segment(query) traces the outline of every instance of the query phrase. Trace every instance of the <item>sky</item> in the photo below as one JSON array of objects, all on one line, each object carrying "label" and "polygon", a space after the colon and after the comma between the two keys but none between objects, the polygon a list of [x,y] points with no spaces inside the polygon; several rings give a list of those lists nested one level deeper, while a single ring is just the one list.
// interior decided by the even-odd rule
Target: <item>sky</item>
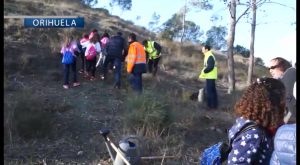
[{"label": "sky", "polygon": [[[275,4],[264,4],[257,12],[257,21],[254,50],[254,56],[262,58],[266,65],[268,66],[269,61],[273,58],[278,57],[282,57],[294,64],[296,61],[296,25],[291,23],[296,22],[296,0],[274,0],[271,2],[277,2],[286,5],[286,6]],[[117,15],[123,19],[132,21],[135,25],[139,25],[148,28],[148,24],[152,19],[152,14],[155,12],[161,16],[159,24],[160,25],[166,21],[184,5],[185,0],[132,0],[132,7],[130,11],[123,11],[118,7],[116,6],[112,8],[109,5],[110,0],[100,0],[98,4],[94,7],[101,7],[109,10],[110,14]],[[220,25],[225,26],[229,29],[229,14],[228,10],[221,0],[213,0],[214,4],[213,10],[198,10],[192,9],[187,14],[187,19],[196,23],[205,32],[211,28],[211,26],[218,26]],[[248,49],[250,48],[251,25],[247,22],[245,18],[242,18],[238,23],[236,27],[236,32],[234,46],[241,45]],[[210,21],[211,15],[217,15],[222,17],[222,20],[214,22]],[[244,11],[244,7],[238,5],[237,17]],[[136,18],[140,16],[140,20]],[[205,38],[203,38],[203,42],[205,42]]]}]

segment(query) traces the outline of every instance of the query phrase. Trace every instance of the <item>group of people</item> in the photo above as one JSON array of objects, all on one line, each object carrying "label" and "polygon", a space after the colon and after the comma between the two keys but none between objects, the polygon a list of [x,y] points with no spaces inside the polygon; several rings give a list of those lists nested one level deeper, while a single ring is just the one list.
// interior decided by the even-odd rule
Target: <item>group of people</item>
[{"label": "group of people", "polygon": [[[296,164],[296,68],[291,65],[288,61],[280,57],[276,57],[270,61],[269,71],[272,77],[267,77],[259,78],[246,89],[239,101],[235,104],[234,111],[237,117],[236,121],[229,131],[228,137],[231,142],[231,149],[227,160],[227,164],[265,164],[270,165],[291,164]],[[206,79],[206,84],[205,88],[207,104],[208,108],[217,108],[218,104],[215,83],[217,76],[216,60],[210,49],[210,45],[205,45],[202,49],[204,56],[204,66],[198,78]],[[241,130],[250,123],[252,123],[256,126],[246,131]]]},{"label": "group of people", "polygon": [[[128,34],[127,43],[123,36],[122,32],[117,32],[115,36],[110,37],[108,33],[104,32],[101,37],[95,28],[88,34],[84,33],[80,40],[76,40],[71,36],[66,36],[61,51],[62,57],[62,61],[64,68],[64,80],[63,89],[70,89],[69,78],[70,67],[73,73],[73,87],[80,86],[80,84],[77,79],[76,60],[80,55],[81,61],[81,68],[78,73],[84,74],[84,77],[92,81],[96,80],[96,70],[99,65],[100,71],[100,78],[105,81],[109,69],[113,70],[114,74],[114,80],[113,87],[120,90],[121,84],[122,63],[126,61],[126,68],[128,75],[128,79],[133,90],[141,93],[143,88],[142,81],[142,74],[148,72],[155,76],[157,72],[161,51],[161,47],[157,42],[149,40],[144,40],[142,43],[138,42],[136,34],[132,33]],[[69,61],[65,59],[70,59]]]},{"label": "group of people", "polygon": [[[229,130],[228,138],[232,141],[231,148],[227,161],[228,164],[270,164],[274,165],[285,164],[296,164],[296,107],[296,68],[291,65],[288,61],[280,57],[271,60],[269,70],[272,78],[265,77],[259,78],[248,87],[234,107],[234,111],[237,116],[236,122]],[[137,36],[133,33],[128,34],[127,43],[120,32],[110,38],[107,32],[100,37],[96,29],[89,34],[84,34],[82,39],[78,42],[71,37],[66,37],[61,52],[63,56],[62,61],[64,68],[64,81],[63,88],[67,89],[70,87],[69,82],[69,73],[70,67],[73,72],[73,88],[81,84],[77,81],[76,70],[76,59],[79,55],[82,61],[80,73],[82,73],[92,81],[95,80],[95,75],[97,63],[100,64],[101,79],[106,79],[108,68],[114,69],[114,87],[119,89],[121,86],[121,78],[122,62],[126,61],[126,70],[128,74],[128,79],[133,90],[138,92],[142,92],[142,74],[150,71],[154,77],[157,72],[159,60],[160,60],[161,47],[157,42],[145,40],[141,43],[137,41]],[[204,56],[204,66],[198,78],[206,79],[206,86],[205,86],[208,108],[218,108],[218,102],[216,86],[217,72],[217,63],[209,45],[205,45],[202,49]],[[243,127],[249,123],[253,123],[257,126],[239,134]]]}]

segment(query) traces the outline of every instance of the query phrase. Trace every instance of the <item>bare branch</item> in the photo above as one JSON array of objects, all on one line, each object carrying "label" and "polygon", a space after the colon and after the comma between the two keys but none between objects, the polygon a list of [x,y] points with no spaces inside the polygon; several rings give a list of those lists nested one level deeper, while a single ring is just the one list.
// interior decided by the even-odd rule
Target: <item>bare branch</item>
[{"label": "bare branch", "polygon": [[249,6],[251,4],[249,2],[243,3],[241,3],[240,0],[237,4],[237,5],[244,6]]},{"label": "bare branch", "polygon": [[249,6],[237,19],[236,22],[237,24],[238,22],[241,18],[243,16],[246,14],[247,14],[247,13],[250,8]]},{"label": "bare branch", "polygon": [[269,1],[264,3],[267,3],[280,5],[285,7],[290,8],[295,11],[296,9],[295,8],[281,3],[277,2],[276,2]]}]

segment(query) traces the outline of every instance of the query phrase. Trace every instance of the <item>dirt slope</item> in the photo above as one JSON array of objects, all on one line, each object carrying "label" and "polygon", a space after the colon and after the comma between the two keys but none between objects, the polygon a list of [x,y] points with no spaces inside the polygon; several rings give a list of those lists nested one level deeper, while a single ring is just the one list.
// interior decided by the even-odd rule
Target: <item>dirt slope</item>
[{"label": "dirt slope", "polygon": [[[22,21],[15,19],[5,20],[4,33],[4,163],[6,164],[109,164],[109,157],[102,138],[98,132],[100,128],[107,127],[111,129],[111,137],[116,143],[124,136],[136,133],[125,127],[127,99],[131,94],[124,69],[122,80],[122,89],[118,90],[112,88],[112,73],[105,82],[99,80],[99,69],[97,73],[97,80],[92,82],[83,78],[81,74],[77,74],[82,86],[68,90],[62,88],[63,75],[61,62],[61,58],[58,54],[63,33],[70,32],[79,37],[83,31],[89,31],[93,28],[112,31],[121,30],[125,35],[132,31],[145,38],[152,38],[151,33],[140,27],[135,26],[117,17],[109,16],[99,9],[93,10],[76,3],[68,3],[57,1],[39,1],[11,0],[5,2],[4,13],[9,15],[18,14],[30,15],[39,14],[62,14],[71,15],[75,14],[86,17],[87,25],[84,29],[67,30],[57,29],[25,29],[22,25]],[[227,95],[225,84],[221,81],[216,82],[220,103],[218,111],[207,111],[204,105],[189,99],[190,95],[203,87],[204,83],[197,80],[201,59],[199,55],[199,47],[184,47],[182,51],[177,52],[179,46],[170,44],[164,51],[164,55],[157,78],[153,78],[149,75],[144,75],[144,91],[162,98],[170,108],[174,117],[173,122],[161,136],[144,136],[144,156],[155,155],[163,155],[164,151],[168,155],[176,155],[175,159],[165,160],[165,164],[196,164],[199,156],[203,149],[209,145],[226,138],[226,131],[233,122],[232,107],[235,97]],[[160,164],[161,160],[154,161],[144,161],[143,164]],[[76,61],[78,67],[80,59]],[[220,65],[225,62],[220,60]]]}]

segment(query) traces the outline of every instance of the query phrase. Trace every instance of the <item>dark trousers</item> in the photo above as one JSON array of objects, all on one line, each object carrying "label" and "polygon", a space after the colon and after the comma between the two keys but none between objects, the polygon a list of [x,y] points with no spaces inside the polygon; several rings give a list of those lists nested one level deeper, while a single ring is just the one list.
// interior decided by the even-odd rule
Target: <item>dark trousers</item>
[{"label": "dark trousers", "polygon": [[103,66],[104,77],[106,77],[107,71],[110,63],[112,63],[114,68],[113,71],[114,69],[114,86],[120,88],[121,84],[121,72],[122,66],[121,59],[117,58],[106,58]]},{"label": "dark trousers", "polygon": [[133,90],[140,93],[142,92],[142,73],[131,73],[128,78],[129,81]]},{"label": "dark trousers", "polygon": [[82,48],[82,52],[80,53],[81,61],[81,69],[85,71],[85,52],[86,48]]},{"label": "dark trousers", "polygon": [[77,82],[77,78],[76,67],[76,60],[73,60],[75,61],[71,64],[63,64],[64,72],[64,85],[69,85],[69,71],[71,67],[73,74],[73,82]]},{"label": "dark trousers", "polygon": [[215,79],[206,79],[206,85],[205,89],[206,87],[207,102],[207,106],[210,108],[217,108],[218,106],[218,101],[216,87],[215,83]]},{"label": "dark trousers", "polygon": [[[158,65],[160,58],[161,57],[154,59],[153,60],[149,59],[148,62],[148,70],[150,74],[151,72],[153,76],[155,76],[157,72],[158,68]],[[152,69],[153,66],[153,71]]]},{"label": "dark trousers", "polygon": [[96,57],[92,60],[86,60],[87,67],[87,71],[91,76],[95,77],[96,65],[96,61],[97,63],[96,59],[97,61]]}]

